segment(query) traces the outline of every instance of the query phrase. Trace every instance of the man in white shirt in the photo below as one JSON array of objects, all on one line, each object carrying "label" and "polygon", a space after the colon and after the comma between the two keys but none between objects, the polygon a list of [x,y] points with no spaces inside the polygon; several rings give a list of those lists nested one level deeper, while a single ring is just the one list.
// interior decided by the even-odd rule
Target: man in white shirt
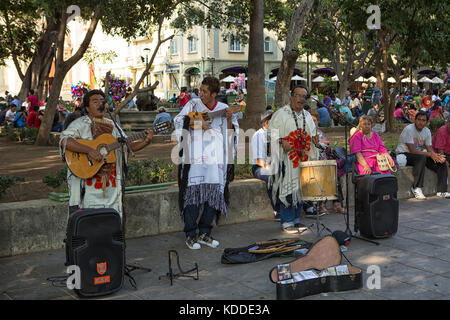
[{"label": "man in white shirt", "polygon": [[7,112],[5,116],[6,124],[8,125],[12,125],[14,124],[14,120],[16,113],[16,107],[15,105],[11,105],[10,109]]},{"label": "man in white shirt", "polygon": [[261,116],[261,122],[262,126],[253,136],[251,141],[252,159],[252,173],[255,178],[264,181],[266,184],[268,194],[272,207],[274,211],[275,220],[280,221],[280,210],[279,203],[276,204],[272,199],[272,190],[267,185],[268,180],[270,173],[270,159],[267,155],[267,148],[266,150],[267,140],[266,133],[271,119],[274,112],[273,110],[266,110]]},{"label": "man in white shirt", "polygon": [[423,200],[427,198],[423,195],[422,189],[424,182],[425,167],[437,173],[437,197],[450,198],[450,193],[447,192],[447,178],[448,174],[445,156],[435,153],[432,148],[431,132],[426,126],[429,117],[425,111],[419,111],[415,117],[414,123],[409,125],[404,128],[399,138],[398,145],[396,151],[397,154],[404,154],[407,159],[407,165],[415,167],[413,169],[414,182],[411,190],[416,199]]}]

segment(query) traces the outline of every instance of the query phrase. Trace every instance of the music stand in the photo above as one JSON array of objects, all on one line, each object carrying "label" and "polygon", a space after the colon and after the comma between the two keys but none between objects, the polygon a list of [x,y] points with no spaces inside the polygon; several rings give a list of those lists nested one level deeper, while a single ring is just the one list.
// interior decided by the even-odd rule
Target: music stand
[{"label": "music stand", "polygon": [[[346,228],[345,232],[349,237],[358,239],[373,243],[379,246],[379,243],[359,236],[353,235],[350,228],[349,207],[349,188],[348,167],[347,169],[348,161],[348,136],[347,134],[348,130],[348,126],[353,127],[355,126],[348,121],[345,117],[339,114],[338,111],[331,107],[326,106],[318,100],[312,97],[309,97],[318,103],[316,104],[320,107],[325,107],[331,113],[339,120],[344,123],[345,139],[345,160],[346,168],[345,166],[346,184],[346,203],[345,207],[346,213]],[[355,206],[356,204],[356,198],[355,200]],[[354,210],[356,211],[356,206]]]},{"label": "music stand", "polygon": [[[136,282],[133,277],[130,273],[136,270],[141,270],[149,272],[153,271],[149,268],[143,267],[138,265],[128,264],[126,262],[126,255],[124,252],[125,260],[125,274],[129,279],[130,284],[137,290]],[[123,134],[123,131],[117,123],[114,117],[111,113],[107,105],[106,104],[105,108],[113,123],[120,135],[118,142],[122,144],[126,144],[131,151],[128,141]],[[125,161],[125,155],[122,146],[121,149],[123,164],[123,174],[121,187],[122,189],[122,204],[124,203],[125,185],[126,178],[127,172],[127,167]],[[126,251],[126,218],[125,211],[122,207],[122,220],[123,238],[125,249]]]}]

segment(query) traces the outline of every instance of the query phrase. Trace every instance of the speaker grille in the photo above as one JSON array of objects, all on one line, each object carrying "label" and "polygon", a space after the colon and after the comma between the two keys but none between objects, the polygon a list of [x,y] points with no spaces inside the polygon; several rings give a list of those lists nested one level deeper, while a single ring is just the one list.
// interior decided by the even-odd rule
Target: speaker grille
[{"label": "speaker grille", "polygon": [[86,244],[86,239],[85,239],[81,237],[73,237],[71,242],[72,246],[73,249],[74,247],[74,249],[82,246]]},{"label": "speaker grille", "polygon": [[124,242],[124,237],[122,232],[120,232],[113,234],[112,237],[114,241],[123,242]]}]

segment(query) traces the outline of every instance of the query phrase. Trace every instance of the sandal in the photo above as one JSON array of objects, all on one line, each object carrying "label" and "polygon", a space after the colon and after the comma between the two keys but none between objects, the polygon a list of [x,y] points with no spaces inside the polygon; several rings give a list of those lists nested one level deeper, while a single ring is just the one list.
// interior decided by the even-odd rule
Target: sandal
[{"label": "sandal", "polygon": [[334,212],[340,214],[345,214],[345,209],[343,208],[342,207],[339,203],[334,203],[333,206]]},{"label": "sandal", "polygon": [[328,211],[325,206],[324,203],[320,203],[318,209],[319,212],[323,212],[324,214],[328,214]]}]

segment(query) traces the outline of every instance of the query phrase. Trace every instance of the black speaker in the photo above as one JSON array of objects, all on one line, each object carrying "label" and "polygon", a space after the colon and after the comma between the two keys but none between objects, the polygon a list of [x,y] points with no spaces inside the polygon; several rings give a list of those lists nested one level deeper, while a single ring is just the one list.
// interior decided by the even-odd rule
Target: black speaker
[{"label": "black speaker", "polygon": [[385,238],[390,237],[396,234],[398,226],[399,202],[397,198],[398,185],[396,176],[388,174],[379,174],[375,175],[367,175],[362,177],[357,183],[356,187],[357,189],[355,203],[355,227],[359,230],[361,235],[370,238]]},{"label": "black speaker", "polygon": [[81,209],[72,214],[68,220],[66,244],[66,266],[73,265],[78,266],[81,274],[81,280],[80,287],[74,289],[77,294],[82,297],[92,297],[110,294],[119,291],[123,285],[123,281],[125,268],[125,247],[122,229],[121,217],[117,211],[113,209],[101,208],[103,209]]}]

